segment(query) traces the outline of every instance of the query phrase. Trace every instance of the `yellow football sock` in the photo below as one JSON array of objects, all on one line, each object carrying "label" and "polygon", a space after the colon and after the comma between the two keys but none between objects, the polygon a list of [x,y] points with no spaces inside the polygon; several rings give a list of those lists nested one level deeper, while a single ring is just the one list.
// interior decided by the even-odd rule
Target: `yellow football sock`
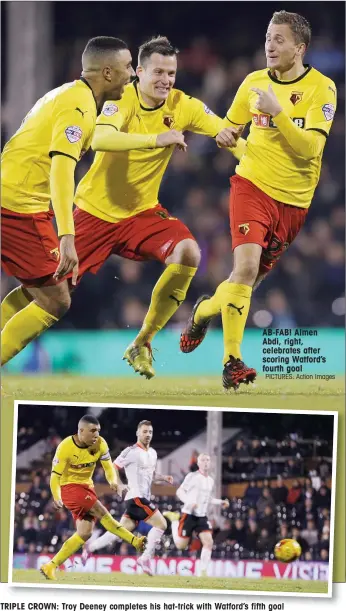
[{"label": "yellow football sock", "polygon": [[141,329],[134,343],[142,344],[147,342],[151,342],[156,333],[163,328],[173,315],[184,300],[191,281],[198,268],[177,264],[169,264],[160,277],[153,290],[149,309],[145,318]]},{"label": "yellow football sock", "polygon": [[44,331],[55,323],[58,319],[44,310],[33,301],[13,316],[7,323],[1,333],[1,365],[5,364],[25,347],[29,342],[37,337]]},{"label": "yellow football sock", "polygon": [[242,359],[240,348],[250,307],[252,290],[252,287],[245,285],[225,281],[219,286],[214,297],[217,297],[221,308],[223,330],[224,346],[224,364],[228,361],[230,356]]},{"label": "yellow football sock", "polygon": [[59,566],[65,562],[72,554],[76,553],[79,549],[86,541],[80,537],[76,532],[70,538],[66,540],[57,554],[53,557],[51,561],[57,566]]},{"label": "yellow football sock", "polygon": [[23,287],[19,286],[12,290],[3,300],[1,304],[1,331],[7,322],[18,312],[28,305],[32,300],[29,296],[29,298],[25,295]]},{"label": "yellow football sock", "polygon": [[135,538],[133,534],[125,528],[108,513],[100,520],[100,522],[106,530],[119,537],[125,541],[131,544],[134,538]]}]

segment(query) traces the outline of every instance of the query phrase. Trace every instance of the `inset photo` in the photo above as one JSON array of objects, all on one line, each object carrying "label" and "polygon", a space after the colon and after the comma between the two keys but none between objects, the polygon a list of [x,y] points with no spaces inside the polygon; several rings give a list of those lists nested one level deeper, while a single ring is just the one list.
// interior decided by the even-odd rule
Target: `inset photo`
[{"label": "inset photo", "polygon": [[74,588],[201,592],[271,594],[331,597],[332,582],[337,423],[337,412],[256,410],[163,406],[15,402],[15,413],[9,582],[14,586]]}]

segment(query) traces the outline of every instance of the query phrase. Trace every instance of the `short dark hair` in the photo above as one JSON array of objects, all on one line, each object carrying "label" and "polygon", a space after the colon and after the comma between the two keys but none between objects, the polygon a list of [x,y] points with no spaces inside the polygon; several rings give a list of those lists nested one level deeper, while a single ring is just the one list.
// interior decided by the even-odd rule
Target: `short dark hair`
[{"label": "short dark hair", "polygon": [[152,425],[151,421],[147,420],[143,420],[138,423],[137,430],[143,426],[152,426]]},{"label": "short dark hair", "polygon": [[152,54],[157,53],[166,56],[173,56],[178,54],[179,50],[171,44],[167,37],[161,36],[153,37],[142,44],[139,48],[139,52],[138,61],[140,65],[150,58]]},{"label": "short dark hair", "polygon": [[89,414],[86,414],[80,419],[79,424],[84,422],[85,423],[97,425],[99,426],[100,424],[99,420],[95,417]]},{"label": "short dark hair", "polygon": [[297,44],[302,43],[308,48],[311,40],[311,28],[310,24],[307,19],[300,15],[296,13],[288,12],[284,10],[274,12],[274,13],[271,19],[270,23],[277,25],[285,24],[289,25],[294,37]]},{"label": "short dark hair", "polygon": [[122,40],[114,37],[104,36],[99,36],[90,39],[87,44],[82,54],[103,54],[114,51],[115,52],[125,49],[128,49],[128,45]]}]

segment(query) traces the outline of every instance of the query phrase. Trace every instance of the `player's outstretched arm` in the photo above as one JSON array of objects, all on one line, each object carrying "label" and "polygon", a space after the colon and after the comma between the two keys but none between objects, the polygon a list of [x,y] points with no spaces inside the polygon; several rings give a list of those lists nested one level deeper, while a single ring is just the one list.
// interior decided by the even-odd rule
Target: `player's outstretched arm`
[{"label": "player's outstretched arm", "polygon": [[60,260],[54,276],[58,281],[73,270],[73,276],[72,283],[76,284],[78,272],[78,259],[74,244],[74,229],[73,210],[74,190],[75,186],[74,179],[74,174],[76,163],[75,159],[66,155],[55,153],[52,157],[50,176],[50,188],[52,204],[57,224],[58,232],[60,239]]},{"label": "player's outstretched arm", "polygon": [[176,144],[185,151],[186,145],[182,132],[175,130],[168,131],[161,134],[139,134],[127,133],[119,131],[112,125],[107,125],[100,123],[96,127],[91,146],[95,151],[106,152],[111,152],[135,150],[160,148],[164,148]]}]

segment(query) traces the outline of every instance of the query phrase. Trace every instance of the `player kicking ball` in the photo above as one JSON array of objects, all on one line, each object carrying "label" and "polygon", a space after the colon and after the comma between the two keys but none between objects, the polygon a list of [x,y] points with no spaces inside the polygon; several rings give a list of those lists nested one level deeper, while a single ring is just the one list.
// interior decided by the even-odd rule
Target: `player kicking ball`
[{"label": "player kicking ball", "polygon": [[229,501],[215,498],[212,495],[214,484],[214,480],[209,474],[211,461],[209,455],[203,453],[198,456],[197,463],[199,467],[198,471],[188,474],[181,485],[176,492],[177,496],[183,503],[181,516],[178,512],[164,512],[163,516],[171,522],[172,535],[175,546],[178,550],[182,550],[186,549],[194,532],[198,535],[202,545],[200,561],[200,572],[201,576],[207,576],[207,570],[211,559],[213,544],[212,529],[207,516],[209,504],[218,505],[225,509],[229,508]]},{"label": "player kicking ball", "polygon": [[[124,449],[114,462],[116,469],[125,469],[128,490],[125,497],[126,509],[120,521],[120,525],[131,532],[135,530],[139,522],[143,521],[151,527],[147,535],[147,541],[144,553],[139,557],[138,562],[145,574],[152,575],[151,560],[154,555],[156,545],[161,539],[167,527],[166,520],[159,510],[150,500],[152,483],[166,482],[172,485],[173,477],[156,473],[157,457],[156,451],[150,446],[153,435],[153,428],[151,422],[143,419],[137,426],[137,443]],[[110,530],[84,548],[81,561],[85,564],[89,554],[105,547],[119,540],[114,532]]]},{"label": "player kicking ball", "polygon": [[90,415],[86,415],[78,422],[78,433],[66,438],[58,445],[53,461],[50,484],[54,502],[54,507],[58,510],[65,506],[72,514],[76,524],[76,533],[66,540],[60,550],[51,561],[41,566],[40,572],[49,580],[56,580],[56,569],[80,549],[91,536],[95,521],[99,520],[105,529],[133,546],[140,551],[144,551],[146,538],[135,536],[115,520],[97,498],[94,489],[92,478],[96,464],[100,460],[111,489],[121,494],[123,487],[113,466],[106,441],[99,435],[100,425],[97,419]]},{"label": "player kicking ball", "polygon": [[234,265],[231,276],[220,284],[212,297],[203,296],[196,303],[186,327],[181,335],[180,346],[183,353],[191,352],[201,344],[213,317],[221,313],[224,339],[223,384],[225,389],[237,389],[241,383],[253,382],[257,372],[242,361],[241,347],[253,290],[274,266],[298,234],[304,222],[319,179],[323,150],[332,124],[336,106],[336,89],[333,81],[302,61],[311,39],[311,28],[305,18],[295,13],[281,11],[274,13],[267,29],[265,47],[268,68],[250,73],[240,86],[224,122],[229,125],[217,135],[216,140],[219,146],[227,148],[224,139],[230,129],[251,123],[245,151],[236,170],[236,175],[231,178],[230,219]]}]

